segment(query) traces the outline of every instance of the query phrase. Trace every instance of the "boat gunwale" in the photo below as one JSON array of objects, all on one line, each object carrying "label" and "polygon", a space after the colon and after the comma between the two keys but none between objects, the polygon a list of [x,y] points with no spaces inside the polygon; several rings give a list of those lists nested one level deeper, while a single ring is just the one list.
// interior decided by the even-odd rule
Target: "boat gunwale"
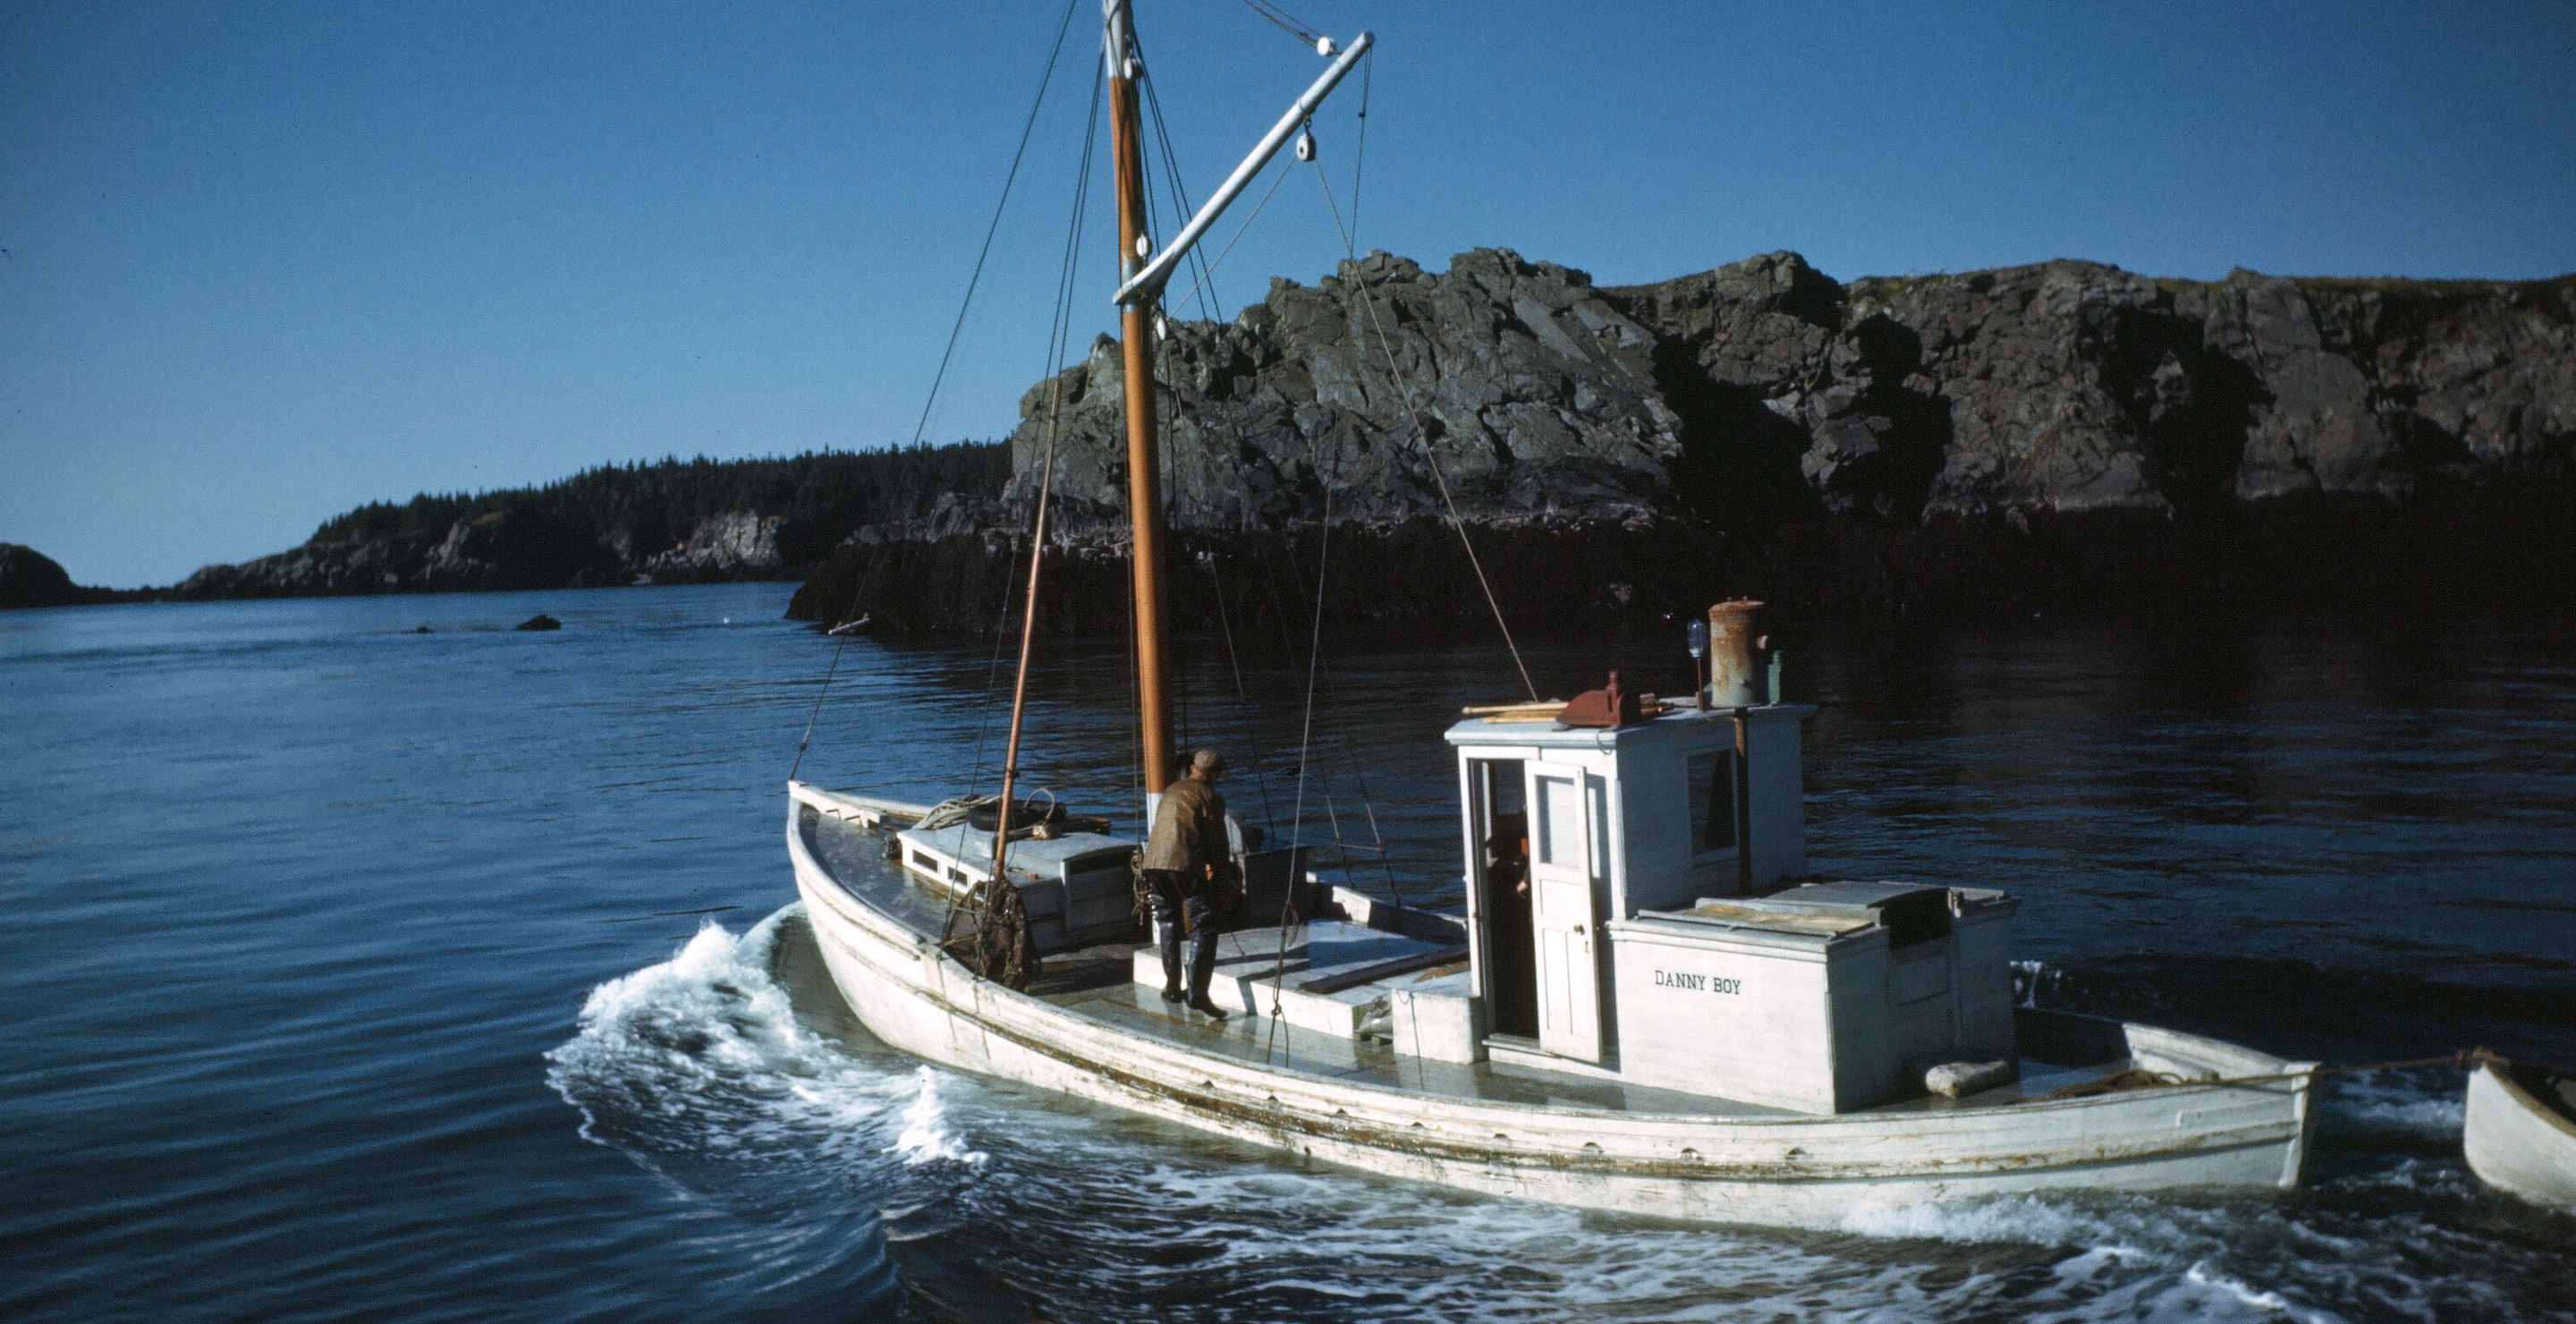
[{"label": "boat gunwale", "polygon": [[[2286,1063],[2253,1050],[2158,1027],[2109,1022],[2195,1046],[2203,1044],[2295,1069],[2261,1085],[2195,1081],[2112,1095],[2030,1100],[1943,1111],[1781,1116],[1669,1113],[1545,1103],[1521,1104],[1424,1092],[1283,1066],[1259,1065],[1116,1027],[1034,996],[986,981],[851,889],[805,845],[806,826],[798,814],[789,823],[791,853],[832,886],[823,898],[836,913],[888,948],[930,958],[940,980],[963,979],[1004,1018],[961,1004],[921,980],[838,944],[940,1013],[1133,1093],[1274,1133],[1293,1130],[1346,1143],[1455,1161],[1709,1179],[1796,1180],[1924,1179],[1967,1173],[2071,1168],[2271,1145],[2289,1145],[2293,1174],[2305,1144],[2311,1064]],[[2083,1112],[2140,1135],[2165,1130],[2133,1114],[2163,1113],[2175,1100],[2247,1094],[2289,1095],[2290,1115],[2246,1127],[2190,1131],[2170,1142],[2009,1153],[2023,1119]],[[1912,1159],[1899,1168],[1880,1163],[1680,1157],[1634,1152],[1633,1146],[1670,1146],[1714,1132],[1746,1145],[1762,1134],[1795,1141],[1800,1132],[1860,1148],[1916,1138],[1927,1123],[1971,1122],[1952,1137],[1987,1139],[1989,1151],[1956,1158]],[[1536,1146],[1453,1134],[1536,1121],[1555,1123],[1549,1130],[1593,1129],[1597,1140]],[[1175,1077],[1198,1076],[1197,1086],[1140,1072],[1047,1040],[1051,1030],[1105,1058],[1113,1048],[1144,1058]],[[1398,1101],[1410,1107],[1434,1100],[1459,1118],[1434,1130],[1426,1120],[1403,1121]],[[1311,1096],[1312,1107],[1300,1108],[1276,1100],[1282,1084]],[[1226,1090],[1267,1094],[1267,1107],[1225,1097]],[[1620,1140],[1623,1154],[1605,1151],[1600,1140]]]},{"label": "boat gunwale", "polygon": [[[2514,1076],[2509,1060],[2494,1059],[2480,1062],[2480,1070],[2490,1075],[2506,1092],[2508,1096],[2527,1111],[2536,1114],[2553,1128],[2571,1139],[2576,1139],[2576,1119],[2571,1119],[2565,1111],[2527,1089]],[[2553,1077],[2558,1074],[2539,1067],[2527,1067]]]}]

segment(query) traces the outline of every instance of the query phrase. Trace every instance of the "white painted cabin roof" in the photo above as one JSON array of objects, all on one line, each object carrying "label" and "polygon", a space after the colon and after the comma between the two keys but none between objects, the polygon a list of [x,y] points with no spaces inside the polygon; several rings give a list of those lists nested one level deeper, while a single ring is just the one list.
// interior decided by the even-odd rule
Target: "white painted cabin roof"
[{"label": "white painted cabin roof", "polygon": [[[1669,742],[1731,744],[1733,739],[1732,717],[1737,710],[1729,708],[1702,710],[1676,708],[1650,719],[1615,728],[1569,727],[1549,721],[1506,721],[1483,717],[1468,717],[1449,728],[1443,737],[1453,746],[1508,746],[1602,751]],[[1817,711],[1813,704],[1783,703],[1756,706],[1743,710],[1755,718],[1803,718]]]}]

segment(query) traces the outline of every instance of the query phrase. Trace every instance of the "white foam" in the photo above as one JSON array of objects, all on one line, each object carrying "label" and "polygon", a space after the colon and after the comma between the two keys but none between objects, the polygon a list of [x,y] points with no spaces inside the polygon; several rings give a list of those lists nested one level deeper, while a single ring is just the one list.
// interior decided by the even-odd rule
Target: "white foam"
[{"label": "white foam", "polygon": [[918,1094],[902,1116],[903,1129],[887,1152],[901,1154],[910,1166],[939,1161],[980,1165],[989,1158],[986,1154],[968,1149],[945,1129],[945,1121],[938,1094],[938,1075],[929,1065],[917,1069]]},{"label": "white foam", "polygon": [[782,925],[803,923],[802,905],[791,905],[737,936],[710,920],[668,960],[605,982],[587,996],[576,1035],[548,1054],[550,1084],[584,1114],[583,1136],[627,1151],[656,1168],[721,1157],[852,1160],[886,1151],[919,1131],[906,1153],[965,1160],[966,1151],[944,1137],[937,1089],[920,1076],[857,1057],[798,1022],[789,994],[770,973]]},{"label": "white foam", "polygon": [[[736,937],[710,925],[665,961],[599,986],[583,1009],[581,1031],[552,1054],[556,1086],[598,1124],[584,1131],[725,1202],[814,1211],[884,1209],[890,1232],[926,1245],[946,1242],[1070,1318],[1134,1318],[1221,1300],[1246,1317],[1314,1316],[1384,1320],[1610,1316],[1713,1320],[1884,1321],[2008,1318],[2075,1324],[2092,1321],[2333,1321],[2337,1310],[2433,1318],[2452,1305],[2513,1319],[2516,1260],[2425,1217],[2390,1215],[2387,1201],[2475,1198],[2456,1161],[2422,1158],[2336,1177],[2305,1199],[2050,1194],[1868,1208],[1829,1235],[1651,1224],[1326,1170],[1302,1170],[1189,1132],[946,1072],[884,1049],[853,1048],[801,1025],[769,965],[789,910]],[[2362,1114],[2417,1118],[2440,1106],[2429,1082],[2391,1075],[2338,1094]]]},{"label": "white foam", "polygon": [[2464,1128],[2465,1098],[2458,1074],[2446,1068],[2433,1075],[2412,1071],[2381,1071],[2338,1077],[2323,1095],[2318,1119],[2333,1134],[2361,1138],[2384,1138],[2447,1145],[2458,1144]]},{"label": "white foam", "polygon": [[2064,976],[2062,971],[2041,961],[2033,959],[2010,961],[2015,988],[2014,994],[2017,1005],[2036,1008],[2039,995],[2045,991],[2053,991]]},{"label": "white foam", "polygon": [[[2296,1320],[2316,1324],[2344,1318],[2292,1295],[2345,1296],[2366,1279],[2387,1274],[2391,1248],[2383,1236],[2355,1236],[2353,1226],[2268,1200],[2234,1200],[2213,1204],[2144,1195],[2095,1193],[2087,1195],[2033,1195],[1908,1205],[1862,1211],[1847,1222],[1851,1230],[1868,1236],[2069,1248],[2075,1252],[2049,1266],[2049,1285],[2019,1297],[2025,1318],[2052,1321],[2127,1319],[2154,1321]],[[2411,1283],[2376,1283],[2376,1295],[2402,1295]],[[2374,1230],[2406,1240],[2405,1231],[2378,1224]]]},{"label": "white foam", "polygon": [[2122,1248],[2101,1246],[2114,1231],[2100,1216],[2067,1204],[2029,1196],[2007,1196],[1974,1201],[1929,1202],[1868,1206],[1856,1210],[1843,1220],[1844,1229],[1862,1235],[1884,1238],[1916,1238],[1968,1243],[2013,1243],[2035,1245],[2091,1245],[2117,1255]]}]

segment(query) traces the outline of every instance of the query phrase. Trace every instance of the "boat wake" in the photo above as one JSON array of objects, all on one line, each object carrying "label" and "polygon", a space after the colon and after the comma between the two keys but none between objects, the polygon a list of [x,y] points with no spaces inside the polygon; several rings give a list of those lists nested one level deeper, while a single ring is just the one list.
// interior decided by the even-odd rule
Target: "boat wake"
[{"label": "boat wake", "polygon": [[602,985],[589,996],[577,1035],[550,1054],[552,1084],[584,1115],[583,1133],[741,1221],[733,1235],[765,1237],[750,1288],[828,1282],[884,1293],[893,1313],[960,1319],[1419,1319],[1620,1317],[1824,1320],[2353,1320],[2387,1318],[2558,1319],[2576,1287],[2542,1218],[2507,1209],[2457,1162],[2457,1080],[2437,1073],[2385,1073],[2336,1081],[2323,1101],[2322,1170],[2309,1190],[2281,1197],[2050,1196],[1870,1209],[1828,1233],[1678,1226],[1477,1197],[1332,1170],[1299,1168],[1224,1142],[1054,1096],[933,1068],[878,1045],[850,1020],[822,971],[799,905],[734,935],[711,923],[668,960]]},{"label": "boat wake", "polygon": [[902,1291],[880,1210],[941,1204],[985,1159],[955,1139],[932,1068],[912,1069],[886,1050],[860,1051],[800,1015],[790,991],[771,972],[783,937],[809,944],[800,906],[790,906],[737,935],[710,921],[670,958],[595,987],[581,1009],[578,1033],[548,1054],[550,1085],[583,1116],[582,1137],[619,1150],[693,1201],[711,1203],[724,1217],[706,1236],[736,1242],[730,1259],[751,1264],[740,1285],[765,1295],[764,1309],[786,1310],[807,1294],[839,1311],[874,1296],[899,1303]]}]

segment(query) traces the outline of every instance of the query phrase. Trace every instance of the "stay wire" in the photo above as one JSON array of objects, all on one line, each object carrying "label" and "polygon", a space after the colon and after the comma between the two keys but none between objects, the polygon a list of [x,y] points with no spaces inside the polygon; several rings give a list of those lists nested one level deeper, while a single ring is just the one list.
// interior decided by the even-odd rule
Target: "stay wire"
[{"label": "stay wire", "polygon": [[1391,898],[1399,909],[1406,908],[1405,898],[1396,882],[1389,851],[1374,812],[1373,799],[1366,783],[1364,768],[1358,756],[1356,747],[1345,734],[1343,741],[1372,835],[1372,843],[1381,866],[1383,881]]},{"label": "stay wire", "polygon": [[[1060,357],[1069,343],[1074,291],[1077,280],[1083,221],[1086,217],[1092,164],[1096,157],[1097,129],[1106,71],[1095,65],[1093,92],[1080,164],[1076,174],[1074,201],[1067,227],[1065,255],[1060,266],[1056,306],[1043,370],[1051,384],[1061,378]],[[978,714],[977,739],[970,766],[967,794],[971,799],[979,790],[983,754],[988,742],[996,697],[999,664],[1010,635],[1011,586],[1017,579],[1016,564],[1006,575],[1005,594]]]},{"label": "stay wire", "polygon": [[[1212,281],[1216,269],[1260,214],[1288,172],[1284,170],[1213,261],[1205,257],[1203,249],[1194,245],[1184,259],[1198,272],[1198,278],[1178,301],[1166,300],[1166,307],[1198,300],[1201,316],[1208,321],[1216,321]],[[1154,126],[1157,143],[1165,162],[1165,180],[1180,220],[1185,221],[1195,213],[1182,178],[1168,128],[1152,78],[1150,67],[1145,67],[1141,81],[1146,106]]]},{"label": "stay wire", "polygon": [[[1322,484],[1323,495],[1316,600],[1310,623],[1309,662],[1299,753],[1297,788],[1291,828],[1291,872],[1302,857],[1303,810],[1310,759],[1315,695],[1320,669],[1320,635],[1329,567],[1331,500],[1332,485]],[[1284,889],[1273,981],[1273,998],[1270,1037],[1275,1044],[1284,977],[1285,952],[1292,918],[1295,887]]]},{"label": "stay wire", "polygon": [[1267,0],[1242,0],[1247,7],[1298,39],[1309,48],[1314,47],[1324,34],[1290,15]]},{"label": "stay wire", "polygon": [[[1036,93],[992,217],[917,426],[911,444],[920,445],[967,318],[974,297],[1034,131],[1075,14],[1082,0],[1069,0]],[[849,642],[849,636],[842,636],[834,651],[791,764],[790,782],[797,778],[830,687]],[[856,611],[869,578],[864,569],[857,576],[849,606],[842,615],[845,622]]]},{"label": "stay wire", "polygon": [[[1196,281],[1175,303],[1185,305],[1195,300],[1203,319],[1213,322],[1217,319],[1213,278],[1218,267],[1259,216],[1290,172],[1283,170],[1213,261],[1206,258],[1203,249],[1193,248],[1186,259],[1199,271]],[[1178,214],[1184,217],[1194,214],[1154,83],[1150,63],[1140,60],[1141,76],[1139,80],[1164,165],[1164,180]],[[1232,635],[1223,577],[1213,552],[1200,554],[1212,584],[1237,698],[1246,696],[1239,655]],[[1264,802],[1264,819],[1268,830],[1276,832],[1275,808],[1270,801],[1268,775],[1256,769],[1251,773]],[[1239,450],[1244,443],[1240,420],[1220,407],[1218,413]],[[1163,355],[1155,355],[1159,370]],[[1157,384],[1171,385],[1160,377]],[[1176,406],[1181,396],[1174,390]]]},{"label": "stay wire", "polygon": [[[1163,165],[1162,181],[1179,218],[1195,214],[1153,79],[1150,61],[1143,61],[1140,48],[1140,87]],[[1167,301],[1167,306],[1188,304],[1195,298],[1202,318],[1213,323],[1217,318],[1213,282],[1214,272],[1265,207],[1289,172],[1282,170],[1260,202],[1213,261],[1206,258],[1203,249],[1193,248],[1185,259],[1198,271],[1196,282],[1177,300]],[[1246,696],[1239,655],[1232,635],[1223,577],[1213,552],[1197,554],[1210,577],[1226,646],[1230,673],[1238,699]],[[1275,833],[1276,817],[1266,772],[1249,770],[1263,802],[1265,829]],[[1157,370],[1157,385],[1171,390],[1176,410],[1182,397],[1164,370],[1167,344],[1158,344],[1153,360]],[[1244,443],[1240,420],[1219,405],[1218,413],[1239,450]],[[1184,684],[1180,689],[1185,724],[1187,692]],[[1149,219],[1160,222],[1149,207]]]},{"label": "stay wire", "polygon": [[[1069,341],[1092,162],[1095,158],[1102,73],[1096,69],[1092,101],[1060,270],[1045,362],[1049,371],[1049,401],[1046,419],[1046,445],[1036,511],[1026,593],[1035,594],[1039,561],[1043,553],[1046,505],[1049,499],[1061,416],[1062,372],[1056,368]],[[1016,576],[1006,576],[1003,617],[997,626],[967,791],[968,800],[974,799],[980,786],[981,760],[988,737],[999,658],[1009,635],[1010,580]],[[947,941],[962,899],[957,890],[949,889],[942,929],[942,944]]]},{"label": "stay wire", "polygon": [[[1156,145],[1163,162],[1162,183],[1171,196],[1177,223],[1185,224],[1193,212],[1166,121],[1162,112],[1150,62],[1144,60],[1140,44],[1138,82],[1147,114],[1153,124]],[[1149,231],[1158,250],[1160,246],[1160,221],[1152,188],[1144,189],[1148,205]],[[1202,253],[1194,246],[1184,259],[1204,271],[1206,265]],[[1140,170],[1147,164],[1140,160]]]},{"label": "stay wire", "polygon": [[1222,581],[1216,567],[1216,558],[1212,552],[1201,552],[1200,557],[1201,563],[1207,570],[1214,589],[1215,599],[1237,699],[1246,698],[1239,657],[1231,630]]},{"label": "stay wire", "polygon": [[1375,52],[1373,44],[1363,61],[1363,88],[1357,116],[1358,126],[1356,137],[1350,225],[1350,234],[1353,245],[1360,230],[1360,203],[1361,185],[1364,178],[1365,148]]},{"label": "stay wire", "polygon": [[[1274,178],[1273,183],[1214,259],[1204,263],[1200,279],[1182,297],[1182,303],[1200,294],[1202,290],[1208,290],[1215,271],[1263,211],[1291,171],[1283,169]],[[1201,301],[1202,313],[1208,313],[1209,298],[1202,297]],[[1192,256],[1197,258],[1197,250],[1193,248]]]},{"label": "stay wire", "polygon": [[[1436,454],[1430,444],[1411,391],[1397,365],[1366,280],[1355,271],[1353,279],[1386,363],[1388,374],[1407,413],[1415,438],[1419,441],[1450,521],[1458,534],[1505,643],[1533,701],[1539,696],[1492,588],[1455,505]],[[1343,226],[1342,217],[1319,161],[1315,173],[1344,242],[1346,253],[1356,265],[1357,257],[1349,229]]]},{"label": "stay wire", "polygon": [[935,402],[961,336],[974,296],[991,251],[1011,193],[1029,145],[1073,18],[1082,0],[1069,0],[1051,51],[1041,85],[1027,117],[1002,193],[990,223],[940,362],[912,443],[918,446],[925,435]]}]

